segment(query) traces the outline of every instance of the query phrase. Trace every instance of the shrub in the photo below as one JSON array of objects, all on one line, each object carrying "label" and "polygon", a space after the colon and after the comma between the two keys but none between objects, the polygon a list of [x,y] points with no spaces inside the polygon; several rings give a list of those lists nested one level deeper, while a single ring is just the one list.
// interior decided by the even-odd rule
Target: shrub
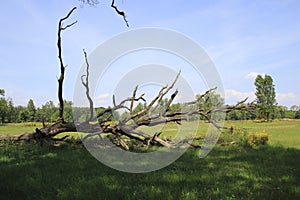
[{"label": "shrub", "polygon": [[243,147],[251,147],[249,143],[249,142],[248,138],[249,139],[248,135],[249,135],[247,131],[240,129],[237,133],[236,131],[237,136],[238,144],[239,145]]},{"label": "shrub", "polygon": [[250,146],[253,146],[266,145],[269,140],[269,134],[268,134],[264,132],[259,132],[257,133],[249,133],[248,136],[248,142]]},{"label": "shrub", "polygon": [[221,136],[219,140],[219,143],[223,144],[225,143],[230,144],[230,142],[234,142],[234,144],[236,144],[240,146],[245,147],[251,148],[256,146],[265,145],[268,143],[269,139],[269,134],[263,131],[261,132],[254,132],[256,133],[249,132],[245,129],[237,128],[231,128],[233,129],[229,131],[225,131]]},{"label": "shrub", "polygon": [[220,137],[218,143],[222,145],[236,144],[240,146],[245,146],[243,147],[249,146],[248,143],[248,134],[246,130],[241,128],[234,127],[230,127],[230,128],[223,132]]}]

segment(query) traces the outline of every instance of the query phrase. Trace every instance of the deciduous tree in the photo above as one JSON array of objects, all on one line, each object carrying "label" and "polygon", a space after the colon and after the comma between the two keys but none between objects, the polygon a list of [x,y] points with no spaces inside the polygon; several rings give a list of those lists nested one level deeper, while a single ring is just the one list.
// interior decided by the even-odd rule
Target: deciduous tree
[{"label": "deciduous tree", "polygon": [[7,117],[8,111],[8,107],[6,99],[3,97],[1,97],[0,100],[0,123],[5,123]]},{"label": "deciduous tree", "polygon": [[257,76],[255,80],[255,84],[256,90],[255,94],[256,96],[256,103],[258,110],[259,117],[262,118],[267,119],[265,120],[270,121],[270,119],[273,113],[274,113],[274,109],[276,105],[276,101],[275,96],[276,98],[275,86],[274,86],[272,77],[266,74],[264,78],[260,75]]},{"label": "deciduous tree", "polygon": [[31,98],[28,102],[27,106],[27,110],[29,115],[29,119],[27,120],[31,121],[35,121],[36,108],[32,99]]},{"label": "deciduous tree", "polygon": [[300,109],[297,111],[296,111],[295,115],[295,119],[300,119]]}]

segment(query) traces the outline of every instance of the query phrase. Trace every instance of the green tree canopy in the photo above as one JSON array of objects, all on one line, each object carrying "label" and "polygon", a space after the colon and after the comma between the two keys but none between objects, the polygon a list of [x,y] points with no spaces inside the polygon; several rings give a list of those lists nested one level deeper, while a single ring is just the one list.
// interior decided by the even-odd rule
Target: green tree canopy
[{"label": "green tree canopy", "polygon": [[8,112],[8,106],[7,102],[5,98],[1,97],[0,100],[0,123],[5,123]]},{"label": "green tree canopy", "polygon": [[273,80],[271,76],[267,75],[266,74],[264,78],[260,75],[258,75],[255,80],[255,84],[256,90],[255,94],[256,96],[256,102],[258,110],[258,116],[259,118],[263,118],[269,121],[271,117],[274,112],[275,107],[277,103],[275,98],[276,96],[275,87],[273,83]]},{"label": "green tree canopy", "polygon": [[36,108],[32,99],[31,98],[28,102],[27,106],[28,114],[29,115],[28,118],[29,121],[35,121]]},{"label": "green tree canopy", "polygon": [[5,94],[5,90],[4,89],[0,89],[0,96],[4,96]]},{"label": "green tree canopy", "polygon": [[296,111],[295,115],[295,119],[300,119],[300,110]]}]

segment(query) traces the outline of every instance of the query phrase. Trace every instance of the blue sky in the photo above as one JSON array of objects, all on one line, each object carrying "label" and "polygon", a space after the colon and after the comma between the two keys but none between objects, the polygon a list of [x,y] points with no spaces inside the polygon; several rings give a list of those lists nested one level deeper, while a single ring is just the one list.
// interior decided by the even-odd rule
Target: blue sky
[{"label": "blue sky", "polygon": [[[57,102],[57,78],[59,74],[56,43],[57,25],[59,19],[64,16],[74,6],[79,7],[69,21],[78,20],[77,24],[63,33],[63,45],[64,61],[68,66],[66,70],[64,97],[71,101],[73,97],[75,80],[83,63],[82,49],[85,48],[88,53],[92,52],[96,47],[113,36],[132,29],[147,27],[156,27],[174,30],[187,36],[199,44],[206,52],[214,62],[222,80],[227,103],[233,103],[242,99],[247,96],[254,99],[254,79],[257,74],[268,74],[273,77],[277,96],[277,102],[283,106],[300,105],[300,88],[298,83],[300,71],[300,2],[296,0],[237,1],[195,1],[167,0],[154,2],[145,0],[115,1],[119,8],[126,11],[130,26],[126,27],[121,17],[117,15],[110,7],[110,0],[104,0],[96,7],[83,6],[76,0],[11,0],[2,2],[0,13],[1,30],[0,35],[0,66],[1,70],[0,85],[6,92],[6,97],[11,97],[16,105],[26,105],[30,97],[39,106],[50,100]],[[107,104],[112,95],[108,92],[98,93],[95,97],[99,104]],[[105,91],[112,91],[108,87]]]}]

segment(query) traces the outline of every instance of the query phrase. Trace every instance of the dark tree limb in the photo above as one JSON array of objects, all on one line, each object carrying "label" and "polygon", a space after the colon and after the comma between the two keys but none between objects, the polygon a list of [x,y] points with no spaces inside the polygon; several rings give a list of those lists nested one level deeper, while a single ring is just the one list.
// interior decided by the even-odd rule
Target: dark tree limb
[{"label": "dark tree limb", "polygon": [[[129,25],[125,12],[120,10],[119,9],[115,4],[115,1],[113,0],[111,2],[111,8],[113,8],[116,13],[122,17],[127,27],[129,27]],[[98,0],[77,0],[79,1],[90,6],[95,6],[100,3],[99,2]]]},{"label": "dark tree limb", "polygon": [[136,96],[136,91],[137,93],[138,86],[136,86],[133,92],[132,99],[130,105],[130,109],[129,110],[131,114],[133,110],[134,101]]},{"label": "dark tree limb", "polygon": [[59,20],[57,36],[58,38],[57,40],[58,56],[60,64],[60,76],[58,79],[58,92],[59,106],[60,104],[59,111],[59,116],[58,121],[64,123],[63,112],[64,114],[64,110],[63,91],[63,85],[65,70],[66,66],[64,65],[62,53],[62,42],[61,35],[62,31],[63,31],[77,23],[77,21],[74,22],[65,26],[64,27],[63,22],[69,18],[72,13],[76,10],[76,7],[75,7],[71,9],[67,15]]},{"label": "dark tree limb", "polygon": [[112,0],[111,5],[111,7],[115,10],[117,14],[123,17],[124,22],[125,22],[127,27],[129,27],[129,24],[124,11],[120,11],[116,5],[115,6],[115,2],[116,1]]}]

